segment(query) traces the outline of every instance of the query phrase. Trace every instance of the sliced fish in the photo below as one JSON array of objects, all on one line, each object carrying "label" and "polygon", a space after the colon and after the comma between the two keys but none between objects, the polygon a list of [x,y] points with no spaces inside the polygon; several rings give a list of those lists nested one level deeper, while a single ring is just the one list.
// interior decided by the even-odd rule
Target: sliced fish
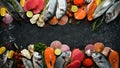
[{"label": "sliced fish", "polygon": [[107,10],[106,14],[106,18],[105,19],[106,23],[108,23],[112,21],[119,15],[120,11],[120,1],[119,1],[114,4]]}]

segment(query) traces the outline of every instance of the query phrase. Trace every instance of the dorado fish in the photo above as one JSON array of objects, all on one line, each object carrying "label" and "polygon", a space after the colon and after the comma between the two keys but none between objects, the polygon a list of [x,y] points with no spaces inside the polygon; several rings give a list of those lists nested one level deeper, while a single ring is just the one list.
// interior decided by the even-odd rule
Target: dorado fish
[{"label": "dorado fish", "polygon": [[31,60],[27,59],[23,57],[22,59],[23,63],[25,66],[25,68],[33,68],[33,64],[32,64]]},{"label": "dorado fish", "polygon": [[109,63],[107,59],[106,59],[102,53],[99,53],[96,52],[92,53],[92,56],[93,60],[99,68],[112,68],[111,64]]},{"label": "dorado fish", "polygon": [[58,5],[56,12],[56,16],[58,20],[59,19],[65,14],[67,6],[67,4],[66,0],[59,0],[57,1]]},{"label": "dorado fish", "polygon": [[108,23],[112,21],[119,15],[120,11],[120,1],[119,1],[114,4],[107,10],[106,14],[106,18],[105,19],[106,23]]},{"label": "dorado fish", "polygon": [[49,0],[49,1],[45,8],[44,15],[44,21],[46,21],[52,17],[54,15],[56,6],[57,4],[57,0]]},{"label": "dorado fish", "polygon": [[94,19],[100,17],[113,3],[114,5],[115,0],[103,0],[100,4],[96,9],[93,14],[93,17]]},{"label": "dorado fish", "polygon": [[42,57],[43,56],[39,54],[41,53],[35,52],[34,53],[33,58],[33,62],[34,68],[43,68]]}]

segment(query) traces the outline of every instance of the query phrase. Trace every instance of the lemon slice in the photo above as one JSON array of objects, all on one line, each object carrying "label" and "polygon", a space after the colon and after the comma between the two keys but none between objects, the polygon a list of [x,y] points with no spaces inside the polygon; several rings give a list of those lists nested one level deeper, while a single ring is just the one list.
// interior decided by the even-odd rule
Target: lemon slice
[{"label": "lemon slice", "polygon": [[20,0],[20,4],[23,8],[24,7],[26,0]]},{"label": "lemon slice", "polygon": [[27,11],[26,14],[27,17],[31,18],[33,16],[33,12],[31,11]]},{"label": "lemon slice", "polygon": [[10,60],[13,56],[14,52],[15,51],[11,50],[8,52],[8,56],[7,56]]},{"label": "lemon slice", "polygon": [[6,47],[2,46],[0,49],[0,55],[4,53],[6,51]]},{"label": "lemon slice", "polygon": [[71,10],[73,12],[77,12],[78,11],[78,7],[76,5],[72,5]]},{"label": "lemon slice", "polygon": [[100,0],[96,0],[97,6],[101,4],[99,3],[103,2]]},{"label": "lemon slice", "polygon": [[6,7],[5,9],[4,7],[0,9],[0,11],[1,13],[0,12],[1,16],[5,16],[6,14]]},{"label": "lemon slice", "polygon": [[60,55],[61,53],[61,49],[57,49],[59,48],[55,49],[55,55]]}]

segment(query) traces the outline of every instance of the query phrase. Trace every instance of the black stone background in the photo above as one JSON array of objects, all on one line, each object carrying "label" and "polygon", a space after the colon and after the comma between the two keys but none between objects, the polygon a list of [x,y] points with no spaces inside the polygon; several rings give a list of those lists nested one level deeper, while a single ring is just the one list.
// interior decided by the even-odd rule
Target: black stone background
[{"label": "black stone background", "polygon": [[[47,26],[43,28],[40,28],[35,25],[33,25],[28,22],[29,23],[24,23],[24,22],[21,24],[20,25],[18,21],[17,23],[14,22],[15,27],[13,28],[15,29],[10,30],[11,34],[13,34],[13,38],[14,37],[16,38],[15,43],[16,41],[17,45],[22,46],[24,48],[28,46],[28,45],[33,43],[42,42],[48,45],[49,46],[52,41],[57,40],[61,41],[62,43],[67,44],[69,45],[71,49],[78,48],[83,49],[86,44],[91,43],[98,42],[102,42],[106,45],[104,46],[108,46],[115,50],[117,50],[120,54],[120,38],[119,40],[120,36],[120,14],[115,20],[108,24],[104,23],[97,31],[93,31],[91,30],[91,26],[90,22],[89,24],[84,21],[80,21],[82,22],[79,24],[69,24],[62,26],[58,25],[54,26]],[[0,44],[5,43],[6,41],[6,36],[7,36],[4,31],[3,33],[0,33]],[[2,27],[1,30],[3,29]]]}]

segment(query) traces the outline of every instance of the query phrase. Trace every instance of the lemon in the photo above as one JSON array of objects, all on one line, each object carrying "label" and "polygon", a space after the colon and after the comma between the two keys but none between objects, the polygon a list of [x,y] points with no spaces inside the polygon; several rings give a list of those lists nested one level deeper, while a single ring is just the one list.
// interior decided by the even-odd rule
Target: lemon
[{"label": "lemon", "polygon": [[8,52],[8,56],[7,56],[9,59],[13,57],[14,52],[15,51],[11,50]]},{"label": "lemon", "polygon": [[97,6],[103,1],[100,0],[96,0]]},{"label": "lemon", "polygon": [[6,50],[6,46],[5,48],[4,46],[0,48],[0,55],[4,53]]},{"label": "lemon", "polygon": [[24,7],[26,0],[20,0],[20,4],[23,8]]},{"label": "lemon", "polygon": [[7,12],[6,8],[2,7],[1,9],[0,7],[0,13],[1,11],[0,15],[2,16],[5,16],[6,14],[6,10]]}]

